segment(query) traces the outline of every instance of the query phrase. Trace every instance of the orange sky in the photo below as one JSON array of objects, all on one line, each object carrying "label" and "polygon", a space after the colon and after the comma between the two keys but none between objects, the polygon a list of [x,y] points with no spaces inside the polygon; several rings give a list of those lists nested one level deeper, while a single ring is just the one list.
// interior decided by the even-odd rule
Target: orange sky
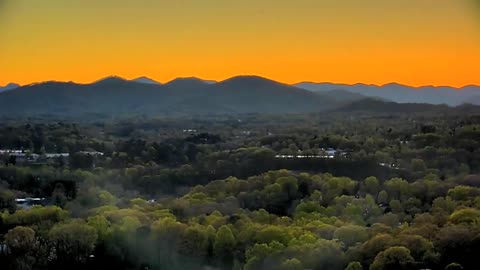
[{"label": "orange sky", "polygon": [[132,78],[144,75],[163,82],[177,77],[190,76],[219,80],[242,74],[255,74],[288,83],[303,81],[382,84],[393,82],[414,85],[443,85],[460,86],[480,83],[480,13],[473,0],[249,0],[236,1],[216,0],[107,0],[97,1],[75,0],[0,0],[0,85],[15,82],[23,84],[48,80],[90,82],[109,75]]}]

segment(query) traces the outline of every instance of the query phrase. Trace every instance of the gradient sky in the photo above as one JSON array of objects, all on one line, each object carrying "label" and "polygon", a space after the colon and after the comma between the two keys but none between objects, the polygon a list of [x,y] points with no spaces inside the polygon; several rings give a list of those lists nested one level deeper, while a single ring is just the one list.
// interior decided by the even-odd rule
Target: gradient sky
[{"label": "gradient sky", "polygon": [[15,82],[23,84],[48,80],[88,82],[110,75],[132,78],[144,75],[164,82],[176,77],[191,76],[219,80],[242,74],[255,74],[288,83],[303,81],[382,84],[393,82],[414,85],[442,85],[461,86],[480,83],[480,4],[475,0],[237,0],[23,0],[0,0],[0,85]]}]

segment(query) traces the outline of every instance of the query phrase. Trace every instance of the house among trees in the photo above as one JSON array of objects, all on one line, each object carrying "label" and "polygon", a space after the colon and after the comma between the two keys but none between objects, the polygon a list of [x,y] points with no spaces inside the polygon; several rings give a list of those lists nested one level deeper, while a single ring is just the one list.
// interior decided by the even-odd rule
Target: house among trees
[{"label": "house among trees", "polygon": [[28,209],[36,205],[45,205],[46,201],[46,199],[44,198],[32,198],[28,197],[30,198],[19,198],[15,199],[16,204],[18,209]]},{"label": "house among trees", "polygon": [[[6,165],[10,164],[14,165],[18,165],[38,163],[55,163],[68,164],[71,157],[70,153],[52,153],[38,154],[23,150],[12,150],[8,149],[6,150],[0,150],[0,159],[3,160]],[[97,157],[104,156],[104,152],[92,151],[80,151],[75,154],[78,156],[93,157]]]}]

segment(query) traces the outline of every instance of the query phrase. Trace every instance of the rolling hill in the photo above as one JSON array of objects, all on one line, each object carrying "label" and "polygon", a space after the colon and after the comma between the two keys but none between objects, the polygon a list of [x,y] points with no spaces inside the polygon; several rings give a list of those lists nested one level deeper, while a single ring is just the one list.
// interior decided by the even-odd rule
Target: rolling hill
[{"label": "rolling hill", "polygon": [[5,86],[4,87],[0,87],[0,93],[6,91],[12,90],[17,88],[21,86],[15,83],[10,83]]},{"label": "rolling hill", "polygon": [[439,104],[446,104],[452,106],[457,106],[467,102],[472,97],[480,95],[480,86],[466,86],[462,88],[458,88],[443,86],[438,87],[434,86],[413,87],[395,83],[387,84],[382,86],[362,84],[349,85],[345,84],[321,83],[304,82],[294,85],[297,87],[317,93],[324,93],[338,89],[356,94],[360,94],[369,97],[380,98],[380,99],[393,101],[399,103],[414,103]]},{"label": "rolling hill", "polygon": [[155,115],[159,114],[172,115],[199,114],[252,113],[288,113],[322,111],[335,107],[340,102],[326,95],[313,93],[309,91],[255,76],[239,76],[217,83],[213,83],[194,78],[180,78],[164,84],[159,84],[131,81],[118,77],[108,77],[90,84],[78,84],[70,82],[47,82],[34,84],[21,87],[0,94],[0,116],[29,116],[42,115],[65,116],[78,116],[86,114],[113,116],[130,115]]},{"label": "rolling hill", "polygon": [[132,80],[131,81],[140,83],[149,84],[158,84],[158,85],[162,83],[159,82],[144,76],[143,76]]},{"label": "rolling hill", "polygon": [[422,103],[398,103],[389,101],[385,101],[374,98],[365,98],[367,99],[358,100],[343,106],[334,109],[335,112],[345,112],[350,113],[354,112],[357,113],[361,112],[374,113],[384,113],[388,114],[397,113],[412,113],[435,112],[442,112],[451,111],[455,109],[446,105],[438,105]]},{"label": "rolling hill", "polygon": [[[112,75],[89,84],[81,84],[70,82],[57,82],[53,81],[15,87],[0,93],[0,116],[6,117],[31,116],[75,117],[149,116],[162,115],[176,116],[187,115],[208,115],[252,113],[357,112],[380,113],[394,113],[439,112],[453,109],[445,105],[437,105],[445,103],[455,105],[467,103],[478,104],[478,88],[473,86],[460,90],[453,90],[449,88],[424,88],[418,89],[396,84],[392,84],[380,87],[360,84],[350,86],[346,85],[304,83],[294,86],[255,76],[238,76],[220,82],[206,81],[195,77],[179,78],[163,84],[146,77],[129,80]],[[469,110],[478,111],[478,106],[467,106]],[[455,97],[449,102],[441,102],[448,97]],[[473,94],[469,99],[463,96]]]}]

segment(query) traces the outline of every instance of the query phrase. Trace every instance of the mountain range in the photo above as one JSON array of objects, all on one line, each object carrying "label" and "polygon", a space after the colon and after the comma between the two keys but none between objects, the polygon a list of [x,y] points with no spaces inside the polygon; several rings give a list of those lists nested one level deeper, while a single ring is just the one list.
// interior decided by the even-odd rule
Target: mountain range
[{"label": "mountain range", "polygon": [[415,103],[440,104],[444,104],[452,106],[457,106],[466,103],[471,103],[480,105],[480,86],[466,86],[461,88],[457,88],[445,86],[433,86],[413,87],[395,83],[386,84],[382,86],[362,84],[346,85],[348,84],[319,83],[304,82],[293,85],[316,93],[325,93],[333,90],[340,89],[351,93],[364,95],[364,96],[383,99],[400,103]]},{"label": "mountain range", "polygon": [[306,112],[330,109],[340,103],[327,94],[319,94],[256,76],[240,76],[216,83],[195,78],[179,78],[164,84],[154,83],[150,80],[145,78],[137,79],[133,81],[113,76],[88,84],[79,84],[71,82],[47,82],[28,85],[0,93],[0,115],[7,116],[51,115],[70,116],[85,114],[114,115],[151,115],[160,114],[173,115],[243,113],[261,113]]},{"label": "mountain range", "polygon": [[0,93],[6,91],[12,90],[20,87],[20,85],[15,83],[10,83],[5,86],[3,87],[0,86]]},{"label": "mountain range", "polygon": [[[415,88],[394,84],[382,86],[303,83],[292,85],[285,84],[257,76],[238,76],[220,82],[208,81],[193,77],[187,78],[179,78],[163,84],[146,77],[129,80],[119,77],[111,76],[89,84],[80,84],[72,82],[57,82],[53,81],[20,86],[12,84],[0,89],[0,116],[36,116],[40,115],[61,116],[99,115],[106,116],[157,115],[189,115],[255,113],[288,113],[346,111],[399,112],[407,111],[412,112],[430,110],[443,110],[450,107],[436,104],[460,105],[466,101],[474,101],[476,97],[480,105],[480,88],[472,86],[461,90],[445,87],[433,87]],[[418,103],[416,104],[398,104],[400,103]]]}]

